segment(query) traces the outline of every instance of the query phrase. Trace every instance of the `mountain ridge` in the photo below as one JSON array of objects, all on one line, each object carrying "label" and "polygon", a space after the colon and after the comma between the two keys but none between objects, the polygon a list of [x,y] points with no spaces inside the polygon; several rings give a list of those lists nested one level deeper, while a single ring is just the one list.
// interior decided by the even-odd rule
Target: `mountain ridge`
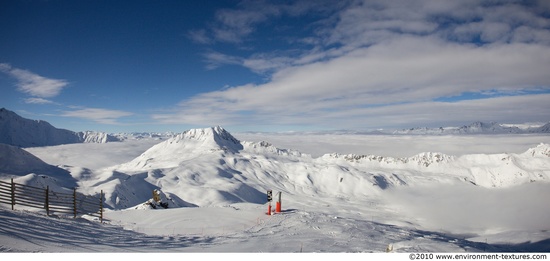
[{"label": "mountain ridge", "polygon": [[547,123],[541,126],[537,127],[520,128],[516,126],[508,126],[495,122],[484,122],[479,121],[458,127],[447,127],[431,128],[425,127],[405,129],[397,130],[390,133],[395,134],[424,135],[450,135],[473,134],[518,134],[541,133],[550,133],[550,123]]},{"label": "mountain ridge", "polygon": [[[245,202],[259,204],[265,203],[265,191],[271,189],[291,195],[315,195],[346,200],[361,200],[383,193],[387,190],[407,187],[436,186],[442,184],[467,185],[488,188],[506,188],[533,182],[550,182],[550,145],[543,143],[522,153],[472,154],[452,156],[437,152],[423,152],[410,157],[396,158],[383,156],[329,153],[316,158],[298,151],[278,148],[265,141],[254,142],[240,141],[220,126],[201,129],[190,129],[154,145],[135,158],[117,165],[92,170],[77,166],[59,165],[75,182],[82,193],[91,194],[105,193],[105,203],[108,208],[117,209],[131,208],[149,201],[153,190],[164,193],[171,201],[174,207],[222,205]],[[26,169],[16,175],[18,182],[42,182],[38,177],[50,175],[49,171]]]},{"label": "mountain ridge", "polygon": [[6,144],[19,147],[28,147],[51,146],[66,144],[83,143],[100,143],[120,141],[120,139],[106,133],[93,131],[77,132],[69,130],[56,128],[46,121],[40,120],[33,120],[24,118],[15,113],[4,108],[0,108],[0,143]]},{"label": "mountain ridge", "polygon": [[[131,161],[99,171],[97,178],[89,188],[106,191],[107,204],[114,208],[129,208],[149,200],[149,196],[141,196],[139,191],[157,189],[167,194],[174,201],[196,206],[221,205],[243,202],[263,203],[264,191],[269,188],[286,193],[316,195],[345,198],[364,198],[395,187],[443,184],[467,184],[489,188],[504,188],[532,182],[550,182],[550,145],[544,143],[519,154],[508,153],[494,154],[472,154],[455,157],[436,152],[420,153],[411,157],[399,158],[365,155],[326,154],[318,158],[292,150],[279,149],[267,142],[241,142],[220,126],[210,128],[189,130],[156,145]],[[116,186],[117,193],[111,193]]]},{"label": "mountain ridge", "polygon": [[37,157],[21,148],[5,144],[0,143],[0,177],[14,177],[25,181],[25,184],[35,186],[42,184],[52,185],[52,188],[59,188],[63,187],[68,188],[76,187],[76,180],[71,176],[69,171],[46,163]]}]

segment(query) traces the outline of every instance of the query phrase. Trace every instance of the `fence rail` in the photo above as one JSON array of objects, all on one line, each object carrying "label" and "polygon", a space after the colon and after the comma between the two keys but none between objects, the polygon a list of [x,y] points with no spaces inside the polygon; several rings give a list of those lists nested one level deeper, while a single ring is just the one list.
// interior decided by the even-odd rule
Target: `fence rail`
[{"label": "fence rail", "polygon": [[100,221],[103,222],[103,204],[104,198],[102,190],[99,198],[95,196],[88,196],[81,193],[77,193],[76,188],[73,189],[72,193],[68,193],[52,191],[47,186],[46,189],[37,187],[14,183],[12,178],[10,182],[0,181],[0,203],[11,205],[13,211],[16,205],[36,208],[45,209],[48,216],[51,212],[55,212],[67,214],[73,214],[74,219],[79,214],[86,214],[92,216],[99,217]]}]

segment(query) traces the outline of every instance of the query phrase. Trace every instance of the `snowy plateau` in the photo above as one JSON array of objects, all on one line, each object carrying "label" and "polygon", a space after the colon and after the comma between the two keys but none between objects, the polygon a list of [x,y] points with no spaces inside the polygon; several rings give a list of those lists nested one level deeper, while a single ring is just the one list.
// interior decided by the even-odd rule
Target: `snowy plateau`
[{"label": "snowy plateau", "polygon": [[[76,187],[80,193],[92,195],[105,193],[104,221],[85,215],[75,218],[54,213],[47,217],[44,210],[0,204],[0,252],[86,253],[90,252],[291,253],[476,252],[550,252],[550,136],[544,133],[493,135],[438,136],[341,134],[335,135],[311,134],[292,135],[232,134],[220,126],[201,129],[192,129],[164,138],[154,135],[141,135],[137,138],[119,138],[120,142],[98,143],[81,143],[22,148],[5,144],[0,145],[0,179],[26,185],[56,189]],[[268,214],[266,193],[269,189],[273,191],[272,209],[281,195],[281,212]],[[164,206],[155,205],[152,191],[157,191]],[[448,152],[435,152],[429,148],[448,148]],[[320,148],[337,150],[326,154]],[[406,157],[397,154],[412,153]]]}]

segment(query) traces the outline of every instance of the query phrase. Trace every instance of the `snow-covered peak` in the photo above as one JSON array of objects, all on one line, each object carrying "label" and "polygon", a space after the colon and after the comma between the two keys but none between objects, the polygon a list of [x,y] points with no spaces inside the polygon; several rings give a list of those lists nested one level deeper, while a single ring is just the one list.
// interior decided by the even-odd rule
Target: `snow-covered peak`
[{"label": "snow-covered peak", "polygon": [[387,164],[396,164],[394,163],[403,164],[412,163],[415,165],[427,167],[435,163],[447,163],[453,161],[455,157],[437,152],[424,152],[418,154],[411,157],[401,158],[388,157],[373,155],[367,155],[347,154],[343,155],[336,153],[326,154],[320,159],[343,159],[349,162],[355,163],[376,162]]},{"label": "snow-covered peak", "polygon": [[311,157],[310,155],[304,154],[298,151],[289,149],[284,149],[278,148],[270,143],[265,141],[253,142],[244,141],[242,143],[245,149],[250,152],[257,153],[266,153],[279,155],[290,156],[300,157],[302,156]]},{"label": "snow-covered peak", "polygon": [[528,149],[524,154],[525,155],[529,155],[535,157],[550,157],[550,144],[541,143],[536,147]]},{"label": "snow-covered peak", "polygon": [[447,163],[453,161],[454,159],[453,157],[442,153],[434,152],[425,152],[416,155],[407,159],[411,162],[415,162],[419,165],[421,165],[427,167],[435,163]]},{"label": "snow-covered peak", "polygon": [[170,140],[177,142],[185,140],[193,140],[205,142],[214,147],[219,147],[223,149],[227,149],[235,152],[242,149],[242,146],[239,140],[234,137],[228,132],[220,126],[213,127],[200,129],[191,129],[184,132]]},{"label": "snow-covered peak", "polygon": [[201,129],[191,129],[183,132],[173,137],[150,148],[138,157],[131,161],[122,165],[123,169],[128,169],[135,170],[139,169],[168,168],[177,166],[182,162],[198,157],[204,154],[209,154],[219,152],[226,153],[224,152],[236,153],[243,149],[241,142],[220,126]]},{"label": "snow-covered peak", "polygon": [[513,126],[511,127],[504,126],[498,123],[494,122],[488,122],[490,123],[482,122],[475,122],[471,124],[466,126],[463,126],[458,129],[460,133],[520,133],[521,131],[522,130],[517,127]]},{"label": "snow-covered peak", "polygon": [[529,127],[528,132],[535,133],[550,133],[550,123],[548,123],[544,125],[543,126],[530,128]]},{"label": "snow-covered peak", "polygon": [[121,140],[118,137],[108,134],[104,132],[86,131],[84,132],[78,132],[77,134],[80,138],[81,141],[85,143],[98,143],[117,142]]}]

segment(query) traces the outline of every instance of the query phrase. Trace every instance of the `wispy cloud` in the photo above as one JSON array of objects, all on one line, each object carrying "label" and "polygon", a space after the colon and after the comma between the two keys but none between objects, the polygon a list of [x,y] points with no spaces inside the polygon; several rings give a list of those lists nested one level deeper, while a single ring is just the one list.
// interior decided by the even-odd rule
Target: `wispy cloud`
[{"label": "wispy cloud", "polygon": [[42,98],[26,98],[24,101],[25,103],[30,104],[58,104],[50,100]]},{"label": "wispy cloud", "polygon": [[192,30],[189,33],[190,38],[199,43],[211,43],[215,41],[238,44],[246,41],[251,34],[255,32],[258,25],[268,22],[270,19],[279,18],[284,16],[295,17],[305,14],[323,14],[332,12],[352,1],[333,1],[327,0],[311,1],[305,0],[293,1],[286,3],[276,3],[272,1],[260,0],[262,1],[254,1],[246,0],[240,2],[237,8],[233,9],[221,9],[216,13],[213,21],[208,29]]},{"label": "wispy cloud", "polygon": [[98,108],[81,108],[83,109],[78,109],[70,111],[64,111],[60,116],[69,117],[73,117],[91,120],[98,123],[105,124],[114,125],[121,124],[118,121],[119,118],[125,117],[133,115],[133,113],[119,110],[114,110]]},{"label": "wispy cloud", "polygon": [[[521,94],[521,90],[538,89],[542,86],[550,86],[550,80],[545,69],[550,67],[550,49],[544,46],[519,44],[487,46],[483,47],[465,46],[434,40],[413,37],[357,50],[332,60],[285,68],[274,74],[270,82],[260,85],[250,84],[202,94],[182,102],[174,114],[163,118],[174,123],[216,124],[215,120],[230,122],[236,125],[240,120],[261,122],[268,121],[273,124],[334,124],[334,120],[341,121],[342,125],[354,125],[358,122],[391,125],[414,119],[423,122],[437,119],[444,120],[449,119],[447,110],[433,109],[443,105],[436,103],[426,103],[441,97],[455,96],[467,92],[475,93],[504,92]],[[511,108],[505,104],[499,104],[503,109],[491,108],[492,118],[484,117],[488,120],[495,120],[505,115],[510,119],[522,119],[525,115],[522,110]],[[524,100],[533,114],[550,112],[549,104]],[[469,103],[451,104],[444,108],[454,108],[458,111],[469,111]],[[377,110],[371,108],[386,108],[385,112],[393,115],[370,113]],[[410,112],[415,112],[418,116],[401,117]],[[471,117],[481,117],[480,113],[472,112]],[[331,119],[330,114],[339,116]],[[370,117],[379,118],[375,122]],[[487,101],[476,101],[482,104]],[[455,117],[464,118],[460,114]]]},{"label": "wispy cloud", "polygon": [[17,89],[22,92],[28,94],[32,96],[43,98],[49,98],[57,96],[69,83],[65,80],[59,79],[55,79],[47,78],[26,70],[15,68],[5,62],[0,65],[0,71],[1,71],[17,79]]},{"label": "wispy cloud", "polygon": [[279,16],[281,13],[281,6],[271,4],[266,1],[246,1],[241,3],[241,8],[237,9],[225,9],[217,11],[215,19],[216,23],[212,30],[214,38],[219,41],[235,43],[239,43],[250,34],[255,31],[255,26],[258,24],[267,20],[271,17]]},{"label": "wispy cloud", "polygon": [[210,44],[212,43],[212,39],[208,36],[206,30],[202,29],[198,30],[192,30],[188,32],[188,37],[193,41],[197,43],[204,44]]},{"label": "wispy cloud", "polygon": [[[531,120],[548,121],[550,107],[542,101],[550,90],[550,81],[547,71],[550,65],[550,20],[544,15],[550,12],[548,5],[512,3],[490,3],[475,1],[446,2],[426,0],[413,1],[361,1],[345,2],[347,7],[323,21],[318,21],[316,33],[303,38],[316,38],[313,48],[305,49],[294,55],[282,56],[277,53],[255,53],[243,58],[229,56],[213,51],[208,59],[211,69],[226,64],[238,64],[259,73],[271,72],[270,82],[258,85],[248,84],[202,94],[183,101],[169,114],[153,115],[160,122],[206,124],[254,122],[276,124],[330,125],[367,127],[371,124],[382,126],[428,122],[436,120],[448,121],[450,113],[455,117],[451,120],[497,120],[520,121],[529,116],[524,109],[513,109],[510,104],[518,106],[520,101],[530,105]],[[251,14],[253,5],[234,10],[227,10],[218,14],[226,29],[242,28],[238,36],[251,35],[256,25],[289,13],[287,6],[270,5],[266,10],[257,9],[257,15]],[[448,103],[435,102],[440,98],[463,95],[465,93],[483,93],[486,99]],[[491,92],[516,94],[512,97],[497,97]],[[531,90],[542,90],[543,94],[522,95]],[[469,111],[471,115],[463,115],[457,111]],[[294,15],[304,14],[297,11]]]},{"label": "wispy cloud", "polygon": [[212,70],[225,65],[237,65],[245,67],[259,74],[271,73],[287,67],[295,62],[295,59],[289,57],[284,55],[266,54],[255,54],[250,57],[246,58],[224,54],[216,51],[210,51],[203,54],[207,69]]},{"label": "wispy cloud", "polygon": [[443,39],[467,43],[475,42],[479,44],[500,42],[505,43],[515,42],[540,43],[548,44],[550,34],[548,30],[550,21],[545,14],[549,12],[548,7],[542,1],[526,3],[518,2],[452,1],[415,0],[411,1],[386,1],[368,0],[366,1],[357,1],[347,9],[339,14],[339,21],[333,30],[327,30],[328,42],[356,46],[373,44],[406,34],[413,35],[433,35]]},{"label": "wispy cloud", "polygon": [[206,68],[210,70],[216,69],[217,68],[223,65],[240,65],[243,63],[243,59],[239,57],[228,55],[213,51],[209,51],[211,52],[208,52],[203,55],[206,63]]}]

